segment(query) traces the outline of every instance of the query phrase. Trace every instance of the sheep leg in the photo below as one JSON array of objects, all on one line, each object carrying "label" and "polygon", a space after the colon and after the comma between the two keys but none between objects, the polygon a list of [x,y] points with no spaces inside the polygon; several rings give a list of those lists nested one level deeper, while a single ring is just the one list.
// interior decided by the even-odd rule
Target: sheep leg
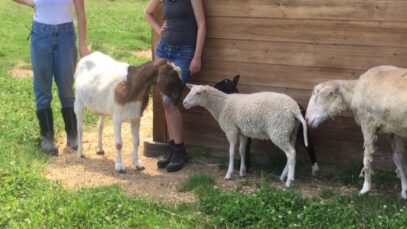
[{"label": "sheep leg", "polygon": [[280,176],[280,181],[283,182],[286,180],[288,173],[288,160],[285,166],[281,175]]},{"label": "sheep leg", "polygon": [[231,179],[231,175],[233,171],[234,165],[235,149],[238,138],[238,134],[234,132],[232,133],[226,133],[226,136],[228,140],[230,145],[229,150],[229,163],[228,170],[226,174],[224,179],[229,180]]},{"label": "sheep leg", "polygon": [[286,151],[285,152],[287,157],[288,171],[288,175],[286,183],[286,187],[290,187],[292,182],[293,180],[294,182],[295,168],[295,163],[296,152],[294,147],[290,146],[288,150]]},{"label": "sheep leg", "polygon": [[374,148],[374,142],[376,141],[377,137],[373,128],[369,128],[368,126],[369,124],[365,125],[361,124],[362,128],[362,131],[364,139],[364,157],[363,162],[364,166],[361,172],[360,176],[363,177],[364,175],[364,183],[362,188],[360,192],[360,194],[364,194],[371,190],[371,188],[372,184],[371,179],[373,172],[373,170],[371,164],[373,160]]},{"label": "sheep leg", "polygon": [[407,181],[405,171],[405,163],[404,159],[405,150],[404,145],[402,140],[399,136],[395,136],[391,138],[391,144],[393,151],[393,159],[398,171],[398,173],[400,177],[402,190],[401,191],[401,195],[403,199],[407,199]]},{"label": "sheep leg", "polygon": [[97,151],[97,155],[104,155],[103,144],[102,137],[103,139],[103,134],[104,120],[105,120],[103,115],[100,115],[97,123],[98,133],[98,142]]},{"label": "sheep leg", "polygon": [[273,141],[286,155],[287,159],[287,163],[281,176],[280,175],[280,179],[285,177],[286,175],[287,177],[286,184],[285,182],[286,187],[290,187],[292,182],[293,181],[294,181],[295,170],[295,166],[296,162],[295,163],[296,154],[295,147],[290,143],[292,142],[281,142]]},{"label": "sheep leg", "polygon": [[133,163],[134,167],[138,170],[143,170],[144,168],[143,164],[141,160],[140,161],[138,156],[139,140],[139,134],[140,122],[140,118],[136,118],[131,121],[131,126],[133,141]]},{"label": "sheep leg", "polygon": [[125,172],[125,168],[124,164],[122,160],[122,156],[121,154],[122,150],[122,146],[121,127],[122,121],[118,118],[117,117],[113,117],[113,124],[115,139],[117,154],[115,162],[115,170],[120,173],[124,173]]},{"label": "sheep leg", "polygon": [[240,142],[239,151],[241,160],[240,165],[240,170],[239,175],[242,177],[246,176],[246,147],[248,138],[242,135],[240,135]]},{"label": "sheep leg", "polygon": [[82,105],[78,99],[76,99],[74,105],[74,109],[77,120],[77,128],[78,140],[78,144],[77,157],[79,158],[83,157],[83,123],[84,109]]},{"label": "sheep leg", "polygon": [[[300,128],[301,130],[301,136],[299,136],[303,141],[304,146],[305,144],[302,133],[302,126],[297,123],[295,129],[294,127],[293,131],[290,136],[290,141],[291,149],[292,147],[295,151],[295,145],[296,141],[299,131]],[[287,161],[282,173],[280,176],[280,181],[284,182],[287,178],[288,175],[289,161],[287,156]],[[294,162],[295,164],[295,160],[294,158]],[[288,151],[290,150],[289,148]]]}]

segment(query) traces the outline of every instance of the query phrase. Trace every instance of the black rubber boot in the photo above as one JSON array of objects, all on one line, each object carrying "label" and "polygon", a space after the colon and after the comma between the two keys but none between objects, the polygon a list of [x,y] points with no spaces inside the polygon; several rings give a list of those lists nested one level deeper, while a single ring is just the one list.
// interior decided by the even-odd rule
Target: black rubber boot
[{"label": "black rubber boot", "polygon": [[72,107],[68,107],[70,108],[62,108],[61,110],[63,117],[63,118],[65,125],[65,129],[67,136],[67,146],[73,150],[76,151],[78,148],[77,128],[77,121],[76,116]]},{"label": "black rubber boot", "polygon": [[171,140],[168,145],[168,148],[163,157],[163,158],[157,161],[157,167],[161,169],[161,168],[165,168],[170,162],[174,151],[174,142],[175,141]]},{"label": "black rubber boot", "polygon": [[183,168],[183,167],[187,160],[187,157],[185,147],[183,143],[179,143],[181,144],[174,144],[174,152],[171,158],[171,160],[169,164],[166,166],[167,172],[174,172],[178,171]]},{"label": "black rubber boot", "polygon": [[44,152],[54,156],[58,155],[58,151],[55,145],[54,140],[54,139],[53,116],[51,108],[45,108],[47,109],[37,110],[36,114],[39,122],[41,139],[42,139],[41,144],[41,148]]}]

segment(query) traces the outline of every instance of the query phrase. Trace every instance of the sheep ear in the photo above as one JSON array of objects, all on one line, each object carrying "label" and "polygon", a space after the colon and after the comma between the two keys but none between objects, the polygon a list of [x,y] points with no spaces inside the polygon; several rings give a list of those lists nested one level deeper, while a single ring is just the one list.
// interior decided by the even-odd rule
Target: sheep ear
[{"label": "sheep ear", "polygon": [[319,93],[321,94],[319,95],[326,96],[330,96],[336,93],[336,91],[337,91],[335,87],[324,87],[326,88],[321,88]]},{"label": "sheep ear", "polygon": [[187,83],[186,86],[187,87],[190,89],[193,89],[191,88],[195,85]]},{"label": "sheep ear", "polygon": [[236,87],[238,83],[240,76],[241,75],[235,75],[233,79],[233,83],[235,86]]}]

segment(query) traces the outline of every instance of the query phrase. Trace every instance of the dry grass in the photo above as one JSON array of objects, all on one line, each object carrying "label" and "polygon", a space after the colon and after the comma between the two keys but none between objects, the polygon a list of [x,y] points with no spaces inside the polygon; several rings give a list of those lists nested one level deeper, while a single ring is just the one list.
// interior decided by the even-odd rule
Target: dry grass
[{"label": "dry grass", "polygon": [[150,58],[152,57],[152,53],[151,49],[146,49],[148,50],[138,50],[131,53],[136,57],[141,57]]},{"label": "dry grass", "polygon": [[26,78],[32,77],[32,72],[30,64],[26,62],[18,62],[9,72],[9,73],[12,77],[17,79]]}]

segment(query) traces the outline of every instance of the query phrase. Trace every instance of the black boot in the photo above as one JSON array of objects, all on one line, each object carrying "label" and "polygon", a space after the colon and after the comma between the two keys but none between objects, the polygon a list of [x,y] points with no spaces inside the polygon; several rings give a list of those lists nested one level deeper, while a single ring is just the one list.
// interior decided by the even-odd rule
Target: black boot
[{"label": "black boot", "polygon": [[76,116],[72,107],[68,107],[70,108],[62,108],[61,110],[63,117],[63,118],[65,125],[65,129],[67,136],[67,146],[73,150],[77,151],[78,147],[77,130],[77,121]]},{"label": "black boot", "polygon": [[47,153],[54,156],[58,155],[58,151],[54,143],[54,137],[53,118],[52,109],[50,108],[45,108],[47,109],[37,110],[36,114],[39,121],[41,140],[42,138],[41,145],[41,149],[45,151]]},{"label": "black boot", "polygon": [[169,164],[174,151],[174,142],[172,139],[169,143],[168,148],[163,157],[163,158],[157,161],[157,167],[161,169],[162,168],[164,168]]},{"label": "black boot", "polygon": [[187,157],[185,147],[183,143],[179,143],[181,144],[174,144],[174,152],[171,158],[171,160],[169,164],[166,166],[167,172],[174,172],[178,171],[183,168],[183,167],[187,160]]}]

